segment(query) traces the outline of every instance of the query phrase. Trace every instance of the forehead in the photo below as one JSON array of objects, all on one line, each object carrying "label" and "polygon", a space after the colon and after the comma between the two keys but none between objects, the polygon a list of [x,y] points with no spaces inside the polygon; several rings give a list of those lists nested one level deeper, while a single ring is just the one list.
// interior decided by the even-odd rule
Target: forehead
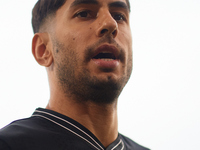
[{"label": "forehead", "polygon": [[77,6],[84,4],[90,4],[102,6],[103,5],[107,5],[111,7],[122,7],[126,9],[130,9],[128,7],[127,0],[66,0],[65,6],[66,4],[69,8]]},{"label": "forehead", "polygon": [[125,2],[125,4],[127,0],[66,0],[67,3],[67,1],[71,3],[76,2],[95,2],[100,3],[107,2],[107,3],[119,1],[121,2]]}]

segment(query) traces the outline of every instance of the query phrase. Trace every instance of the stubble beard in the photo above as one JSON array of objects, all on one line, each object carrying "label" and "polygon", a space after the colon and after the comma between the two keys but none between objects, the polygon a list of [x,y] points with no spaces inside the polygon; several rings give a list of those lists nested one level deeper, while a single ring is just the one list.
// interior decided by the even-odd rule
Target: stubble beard
[{"label": "stubble beard", "polygon": [[[128,59],[129,64],[127,74],[124,74],[120,79],[116,80],[108,76],[106,80],[101,80],[96,77],[91,75],[89,70],[85,68],[78,68],[78,54],[75,53],[75,50],[71,49],[68,46],[67,48],[62,44],[57,41],[54,41],[54,48],[55,56],[59,55],[54,63],[55,63],[56,74],[62,91],[64,92],[66,96],[78,102],[82,102],[82,103],[90,101],[99,104],[111,104],[115,102],[118,98],[123,88],[128,81],[130,77],[132,69],[132,57],[131,55]],[[87,57],[95,45],[98,45],[104,41],[102,40],[90,47],[88,47],[85,51],[85,62],[82,63],[86,63],[88,58]],[[64,55],[64,58],[59,56]]]}]

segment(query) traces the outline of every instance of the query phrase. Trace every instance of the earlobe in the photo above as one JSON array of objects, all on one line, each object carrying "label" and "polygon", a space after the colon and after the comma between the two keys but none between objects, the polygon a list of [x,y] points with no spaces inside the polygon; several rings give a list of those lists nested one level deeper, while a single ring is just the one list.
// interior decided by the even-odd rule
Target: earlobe
[{"label": "earlobe", "polygon": [[36,33],[33,38],[32,43],[32,53],[38,63],[43,66],[48,67],[52,64],[53,58],[51,48],[50,42],[51,43],[47,33]]}]

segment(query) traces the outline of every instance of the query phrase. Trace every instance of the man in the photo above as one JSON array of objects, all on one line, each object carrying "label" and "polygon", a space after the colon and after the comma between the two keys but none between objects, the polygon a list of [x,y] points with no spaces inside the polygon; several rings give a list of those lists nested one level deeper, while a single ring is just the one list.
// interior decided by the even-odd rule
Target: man
[{"label": "man", "polygon": [[128,0],[39,0],[34,7],[33,12],[32,24],[35,35],[34,34],[32,45],[32,52],[37,62],[46,68],[48,74],[50,89],[50,99],[46,109],[38,108],[30,118],[16,121],[4,128],[0,132],[0,149],[5,150],[100,150],[146,150],[146,149],[124,136],[118,133],[117,108],[117,103],[118,97],[129,78],[132,70],[132,43],[129,19],[130,6]]}]

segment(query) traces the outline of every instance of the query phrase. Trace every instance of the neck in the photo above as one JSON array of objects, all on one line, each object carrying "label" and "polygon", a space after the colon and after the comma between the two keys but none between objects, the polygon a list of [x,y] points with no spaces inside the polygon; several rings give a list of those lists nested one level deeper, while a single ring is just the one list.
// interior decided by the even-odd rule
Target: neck
[{"label": "neck", "polygon": [[50,98],[49,105],[48,103],[47,109],[53,110],[57,112],[67,116],[75,120],[84,126],[94,134],[106,148],[108,146],[117,139],[118,134],[118,130],[117,109],[117,101],[114,102],[116,103],[110,104],[96,104],[92,102],[86,102],[82,103],[74,101],[69,98],[60,98],[59,100],[59,95],[58,97],[57,93],[55,98]]}]

